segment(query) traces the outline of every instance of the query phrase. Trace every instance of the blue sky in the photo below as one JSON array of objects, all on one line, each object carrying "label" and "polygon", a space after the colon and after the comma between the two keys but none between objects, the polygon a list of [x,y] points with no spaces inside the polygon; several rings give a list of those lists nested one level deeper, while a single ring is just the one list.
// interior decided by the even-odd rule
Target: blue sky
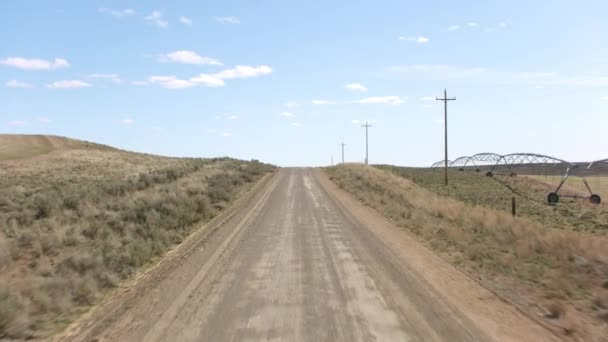
[{"label": "blue sky", "polygon": [[529,152],[544,153],[574,161],[608,158],[608,2],[604,1],[471,1],[109,1],[20,1],[2,1],[0,15],[0,133],[48,133],[95,141],[130,150],[173,156],[229,156],[248,159],[254,158],[281,165],[324,165],[340,157],[340,141],[346,142],[346,161],[363,161],[365,148],[363,121],[370,120],[370,162],[424,166],[443,158],[442,104],[432,99],[445,89],[458,100],[449,104],[450,158],[482,152]]}]

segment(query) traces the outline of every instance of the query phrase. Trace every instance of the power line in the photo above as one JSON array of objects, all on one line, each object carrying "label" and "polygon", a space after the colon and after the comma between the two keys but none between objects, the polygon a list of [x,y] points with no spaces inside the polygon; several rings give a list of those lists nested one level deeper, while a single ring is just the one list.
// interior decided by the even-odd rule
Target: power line
[{"label": "power line", "polygon": [[448,123],[447,119],[448,105],[448,101],[455,101],[457,98],[447,98],[447,89],[444,89],[444,97],[442,98],[437,97],[436,100],[444,102],[444,149],[445,157],[444,155],[445,169],[445,185],[448,186]]},{"label": "power line", "polygon": [[366,150],[365,165],[368,165],[369,161],[368,148],[368,128],[372,126],[366,120],[365,124],[362,125],[362,127],[365,127],[366,135]]}]

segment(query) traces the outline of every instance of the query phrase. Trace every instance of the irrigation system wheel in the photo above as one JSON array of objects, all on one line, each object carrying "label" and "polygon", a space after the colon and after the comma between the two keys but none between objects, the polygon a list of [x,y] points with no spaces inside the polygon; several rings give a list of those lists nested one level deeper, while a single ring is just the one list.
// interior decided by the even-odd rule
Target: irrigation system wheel
[{"label": "irrigation system wheel", "polygon": [[601,202],[601,197],[599,195],[595,194],[594,194],[590,196],[590,202],[594,204],[600,204]]},{"label": "irrigation system wheel", "polygon": [[555,204],[559,202],[559,195],[556,193],[553,192],[549,194],[547,198],[549,204]]}]

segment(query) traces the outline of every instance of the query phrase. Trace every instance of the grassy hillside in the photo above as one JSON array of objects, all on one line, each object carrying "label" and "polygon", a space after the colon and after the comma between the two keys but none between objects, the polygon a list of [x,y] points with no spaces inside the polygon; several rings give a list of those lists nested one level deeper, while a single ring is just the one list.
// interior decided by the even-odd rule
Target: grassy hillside
[{"label": "grassy hillside", "polygon": [[[551,322],[563,328],[567,332],[577,331],[578,336],[584,336],[589,327],[602,327],[608,320],[608,239],[566,229],[556,229],[533,219],[512,217],[509,213],[480,205],[470,206],[470,199],[456,200],[457,196],[450,193],[450,197],[438,195],[439,191],[425,189],[426,178],[416,177],[416,183],[389,171],[387,167],[379,168],[356,165],[343,165],[325,169],[336,184],[412,233],[434,250],[451,262],[535,315],[543,315]],[[492,183],[486,183],[491,189],[485,189],[479,184],[478,192],[501,191]],[[584,222],[587,217],[577,217]]]},{"label": "grassy hillside", "polygon": [[7,160],[18,160],[46,154],[58,150],[76,149],[83,150],[89,149],[100,150],[111,150],[112,148],[107,146],[63,137],[44,135],[12,135],[0,134],[0,161]]},{"label": "grassy hillside", "polygon": [[[182,240],[203,223],[215,216],[245,190],[274,168],[266,164],[224,158],[216,159],[167,158],[126,152],[103,146],[57,137],[1,136],[8,148],[5,156],[11,155],[12,160],[0,161],[0,339],[42,337],[73,318],[85,307],[95,303],[105,292],[136,273],[138,269]],[[41,151],[54,151],[41,156]]]},{"label": "grassy hillside", "polygon": [[[554,176],[522,176],[512,177],[504,176],[486,177],[482,174],[471,172],[463,172],[456,169],[451,169],[449,174],[450,180],[449,186],[444,186],[443,170],[431,169],[399,167],[379,164],[378,168],[389,171],[414,183],[438,195],[452,198],[473,206],[481,206],[511,213],[511,198],[516,197],[518,215],[532,219],[548,227],[578,231],[604,235],[608,234],[608,207],[605,203],[600,206],[590,204],[587,200],[579,199],[575,200],[562,198],[561,203],[555,206],[547,205],[546,196],[556,188],[559,178]],[[564,186],[562,193],[576,193],[585,194],[579,178],[573,177]],[[591,184],[603,195],[604,191],[603,182],[597,182],[591,179]],[[608,192],[603,198],[608,202]]]}]

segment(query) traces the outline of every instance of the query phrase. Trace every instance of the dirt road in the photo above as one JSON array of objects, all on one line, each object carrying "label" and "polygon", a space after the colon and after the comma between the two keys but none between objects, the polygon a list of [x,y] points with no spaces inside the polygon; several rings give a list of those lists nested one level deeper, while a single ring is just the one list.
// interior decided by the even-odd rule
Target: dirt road
[{"label": "dirt road", "polygon": [[[422,276],[381,232],[375,232],[375,227],[355,218],[337,198],[320,174],[309,169],[283,169],[235,207],[231,213],[192,238],[160,264],[67,330],[63,338],[69,341],[228,341],[255,340],[296,341],[529,341],[556,340],[549,333],[474,283],[466,283],[465,296],[471,296],[471,307],[448,298],[442,288],[450,284],[429,284],[429,275]],[[475,319],[475,304],[488,310],[481,322]],[[399,231],[395,230],[391,240],[400,241]]]}]

